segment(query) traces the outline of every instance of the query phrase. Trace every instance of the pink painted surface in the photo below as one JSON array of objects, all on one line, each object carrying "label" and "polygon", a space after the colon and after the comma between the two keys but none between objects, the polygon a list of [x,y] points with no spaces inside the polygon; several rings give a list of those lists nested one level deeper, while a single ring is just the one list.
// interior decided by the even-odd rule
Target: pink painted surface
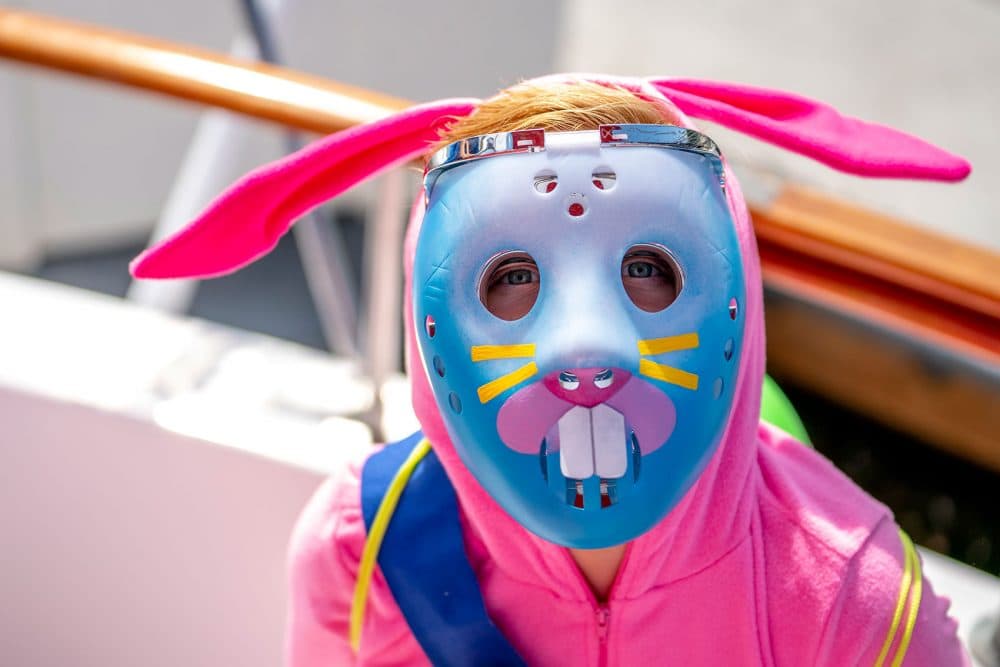
[{"label": "pink painted surface", "polygon": [[556,397],[571,404],[587,407],[593,407],[608,400],[620,391],[625,384],[632,377],[629,372],[619,368],[611,369],[613,376],[613,381],[611,385],[603,388],[596,385],[596,375],[608,369],[592,368],[575,368],[566,370],[577,378],[578,383],[576,387],[571,389],[564,386],[560,383],[560,371],[547,374],[542,381],[545,387]]},{"label": "pink painted surface", "polygon": [[320,475],[256,455],[166,431],[148,420],[0,386],[0,523],[3,562],[0,573],[0,665],[20,666],[127,667],[214,667],[222,665],[269,667],[282,663],[284,608],[288,597],[284,573],[287,539],[295,517],[321,480]]},{"label": "pink painted surface", "polygon": [[[575,405],[562,399],[550,390],[549,382],[536,382],[518,390],[500,407],[497,420],[498,433],[506,445],[521,453],[537,453],[542,440],[562,415]],[[627,424],[635,433],[644,454],[654,451],[666,441],[675,426],[676,416],[675,408],[667,396],[640,378],[629,375],[618,387],[617,391],[604,398],[606,404],[625,416]],[[550,451],[557,451],[558,440],[551,440]]]},{"label": "pink painted surface", "polygon": [[676,410],[671,400],[662,392],[640,378],[633,377],[621,390],[607,401],[607,405],[626,415],[630,427],[634,432],[644,456],[664,445],[676,425]]},{"label": "pink painted surface", "polygon": [[551,393],[542,382],[535,382],[516,391],[499,409],[497,420],[498,433],[502,441],[510,448],[524,454],[537,454],[542,441],[551,427],[569,410],[573,407],[570,403],[561,400]]}]

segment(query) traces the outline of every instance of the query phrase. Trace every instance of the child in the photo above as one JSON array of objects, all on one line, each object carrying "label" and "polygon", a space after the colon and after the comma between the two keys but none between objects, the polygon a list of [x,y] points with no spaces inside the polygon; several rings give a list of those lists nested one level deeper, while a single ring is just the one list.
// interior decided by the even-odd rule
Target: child
[{"label": "child", "polygon": [[589,77],[549,77],[517,86],[486,102],[455,100],[424,105],[371,125],[344,131],[241,181],[187,229],[140,257],[132,268],[138,277],[214,275],[235,269],[269,250],[297,216],[381,168],[429,152],[439,133],[443,148],[430,158],[406,244],[408,362],[421,434],[371,453],[324,484],[307,507],[292,538],[288,656],[291,665],[531,664],[546,665],[736,664],[743,665],[968,665],[943,601],[921,575],[919,558],[889,513],[813,451],[759,420],[764,351],[761,281],[752,230],[739,186],[711,140],[693,129],[687,115],[710,119],[861,175],[959,180],[969,172],[966,162],[907,135],[840,115],[825,105],[777,91],[685,80],[653,81]]}]

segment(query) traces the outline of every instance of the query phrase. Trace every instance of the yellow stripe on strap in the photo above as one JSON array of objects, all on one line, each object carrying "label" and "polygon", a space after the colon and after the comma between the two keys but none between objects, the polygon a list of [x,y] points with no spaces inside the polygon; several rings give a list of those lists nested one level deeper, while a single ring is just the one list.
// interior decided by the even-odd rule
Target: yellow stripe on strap
[{"label": "yellow stripe on strap", "polygon": [[508,389],[519,384],[534,375],[538,372],[538,368],[535,362],[531,362],[511,372],[481,386],[477,389],[478,397],[482,404],[487,403]]},{"label": "yellow stripe on strap", "polygon": [[516,344],[512,345],[480,345],[471,347],[471,358],[473,362],[501,359],[518,358],[530,358],[535,356],[535,344]]},{"label": "yellow stripe on strap", "polygon": [[691,373],[669,366],[644,359],[640,359],[639,366],[639,373],[643,375],[691,390],[697,390],[699,378],[698,375]]},{"label": "yellow stripe on strap", "polygon": [[912,594],[910,595],[909,608],[903,634],[895,657],[892,663],[892,667],[900,667],[906,654],[912,635],[922,597],[922,575],[921,566],[918,555],[911,540],[904,532],[900,531],[906,553],[911,562],[913,573]]},{"label": "yellow stripe on strap", "polygon": [[[907,535],[900,528],[899,532],[904,552],[904,568],[897,600],[889,630],[886,636],[879,654],[875,662],[875,667],[882,667],[896,636],[910,592],[913,575],[915,556],[912,545]],[[917,561],[917,568],[919,573],[919,562]],[[897,659],[901,660],[897,650]],[[905,637],[908,644],[909,639]]]},{"label": "yellow stripe on strap", "polygon": [[654,339],[640,340],[637,343],[639,354],[644,356],[653,355],[689,349],[694,349],[699,347],[699,338],[696,332]]},{"label": "yellow stripe on strap", "polygon": [[430,443],[426,438],[416,445],[393,478],[379,506],[367,535],[359,566],[350,615],[349,636],[350,645],[354,652],[358,652],[362,627],[370,582],[384,536],[392,516],[398,504],[399,498],[415,468],[431,449]]}]

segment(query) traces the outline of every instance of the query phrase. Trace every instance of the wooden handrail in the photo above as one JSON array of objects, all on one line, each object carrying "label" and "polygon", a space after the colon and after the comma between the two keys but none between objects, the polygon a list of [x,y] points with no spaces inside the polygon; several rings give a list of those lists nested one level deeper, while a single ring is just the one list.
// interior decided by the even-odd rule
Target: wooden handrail
[{"label": "wooden handrail", "polygon": [[765,282],[885,325],[894,330],[968,356],[1000,369],[1000,255],[891,218],[797,186],[787,186],[771,202],[751,205]]},{"label": "wooden handrail", "polygon": [[135,35],[14,10],[0,8],[0,56],[94,78],[116,82],[238,112],[242,114],[317,133],[325,134],[386,116],[408,105],[406,101],[287,69],[260,63],[243,61],[209,51]]},{"label": "wooden handrail", "polygon": [[[996,378],[1000,369],[1000,255],[921,229],[809,190],[789,185],[770,201],[750,203],[760,250],[765,287],[778,297],[768,304],[769,365],[789,378],[877,418],[964,455],[1000,471],[1000,448],[993,443],[1000,430],[1000,392]],[[187,99],[312,132],[327,133],[382,117],[407,106],[408,102],[277,67],[241,61],[211,52],[22,12],[0,8],[0,56]],[[975,372],[955,371],[945,377],[927,361],[926,348],[964,359]],[[890,334],[874,336],[870,324]]]}]

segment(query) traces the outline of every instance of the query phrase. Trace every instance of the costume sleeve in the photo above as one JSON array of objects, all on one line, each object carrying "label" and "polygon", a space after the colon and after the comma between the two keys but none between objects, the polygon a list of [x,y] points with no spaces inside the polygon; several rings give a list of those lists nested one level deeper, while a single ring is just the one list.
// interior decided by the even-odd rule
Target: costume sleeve
[{"label": "costume sleeve", "polygon": [[357,501],[345,502],[344,496],[359,492],[348,470],[327,482],[318,489],[302,513],[294,530],[289,550],[289,600],[286,637],[286,664],[290,667],[310,667],[357,664],[348,640],[349,617],[358,561],[354,556],[364,547],[364,528]]},{"label": "costume sleeve", "polygon": [[855,665],[902,665],[906,667],[968,667],[971,663],[957,636],[957,622],[947,615],[949,600],[936,594],[928,580],[923,576],[919,555],[891,519],[887,517],[879,524],[865,544],[850,562],[842,587],[826,622],[815,664],[832,666]]}]

